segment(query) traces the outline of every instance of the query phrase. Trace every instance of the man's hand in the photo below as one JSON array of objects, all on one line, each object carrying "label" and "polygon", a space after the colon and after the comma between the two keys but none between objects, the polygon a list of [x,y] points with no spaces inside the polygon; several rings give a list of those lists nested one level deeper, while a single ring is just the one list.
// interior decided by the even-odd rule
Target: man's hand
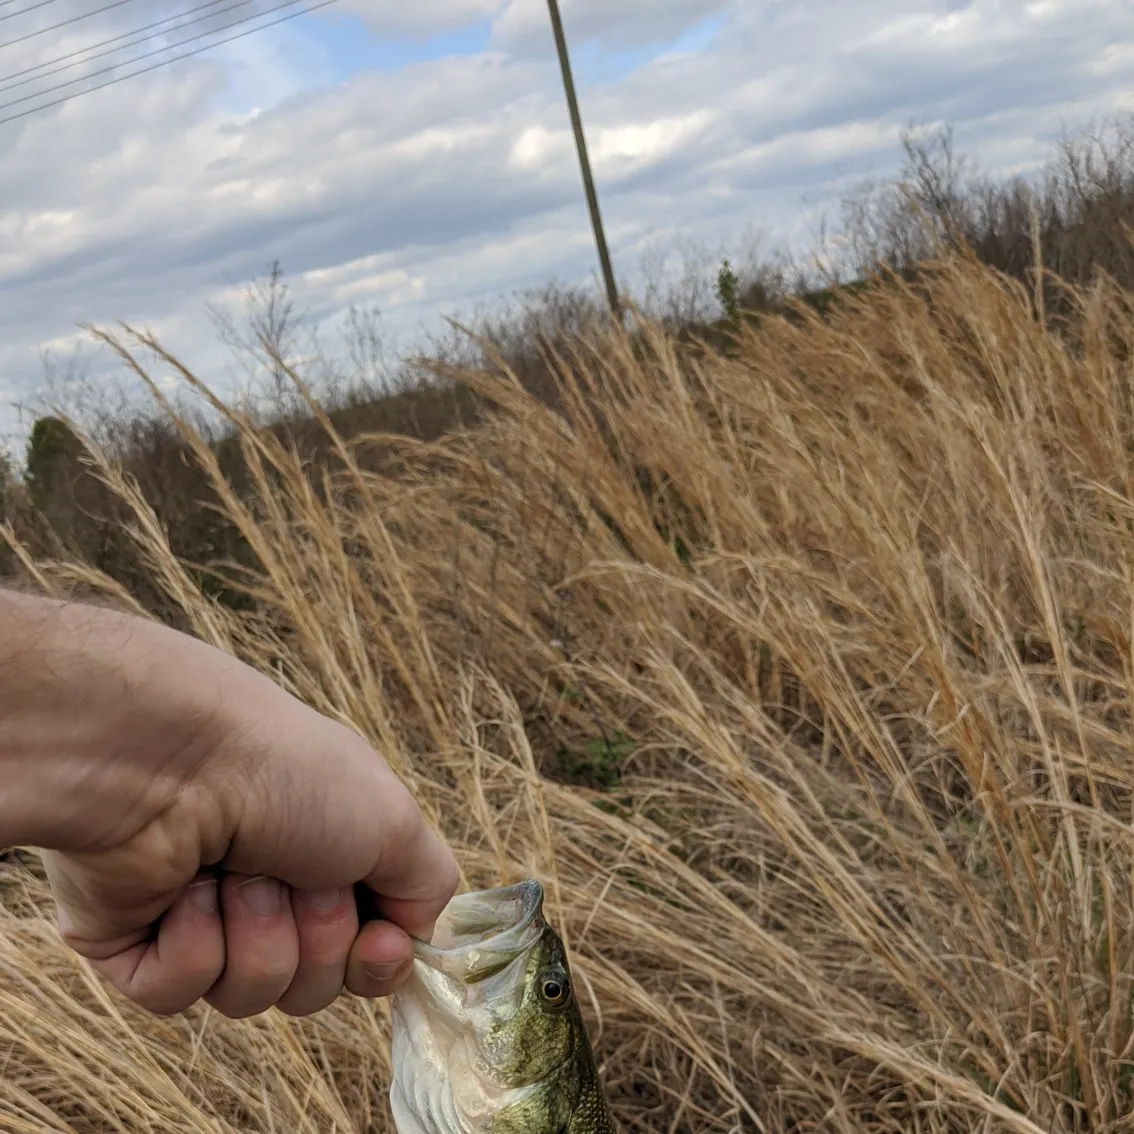
[{"label": "man's hand", "polygon": [[[27,843],[42,847],[63,937],[119,990],[152,1012],[180,1012],[202,998],[226,1015],[240,1018],[274,1007],[301,1016],[325,1007],[345,988],[362,997],[387,995],[409,975],[411,936],[426,937],[457,885],[456,862],[385,761],[355,734],[299,703],[266,678],[219,651],[162,627],[113,613],[0,592],[0,780],[16,786],[0,795],[0,844]],[[352,886],[367,886],[383,919],[359,925]]]}]

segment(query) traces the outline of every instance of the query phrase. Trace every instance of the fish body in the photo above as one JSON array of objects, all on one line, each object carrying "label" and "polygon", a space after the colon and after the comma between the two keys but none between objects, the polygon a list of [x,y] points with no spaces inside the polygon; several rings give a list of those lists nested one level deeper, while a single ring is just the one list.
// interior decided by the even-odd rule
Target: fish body
[{"label": "fish body", "polygon": [[543,889],[537,881],[526,880],[515,885],[456,896],[440,917],[432,943],[416,942],[412,978],[391,998],[393,1082],[389,1093],[397,1134],[613,1134],[614,1130],[579,1007],[563,942],[543,917]]}]

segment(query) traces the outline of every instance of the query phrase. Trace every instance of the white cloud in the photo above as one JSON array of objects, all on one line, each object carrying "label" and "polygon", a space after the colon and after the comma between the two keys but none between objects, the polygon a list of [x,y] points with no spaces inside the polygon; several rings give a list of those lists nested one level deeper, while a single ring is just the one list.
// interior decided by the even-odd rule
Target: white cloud
[{"label": "white cloud", "polygon": [[[600,127],[588,133],[588,154],[597,176],[619,177],[646,167],[651,163],[677,152],[707,129],[716,117],[710,110],[685,115]],[[542,125],[533,125],[522,130],[513,143],[509,155],[509,165],[518,171],[538,178],[553,173],[563,175],[577,160],[574,137],[569,129],[552,130]]]},{"label": "white cloud", "polygon": [[361,18],[377,32],[422,35],[435,34],[491,20],[500,9],[500,0],[432,0],[427,4],[408,4],[401,0],[340,0],[339,9]]},{"label": "white cloud", "polygon": [[[606,0],[561,0],[560,9],[565,31],[572,43],[579,44],[598,39],[611,46],[623,47],[663,43],[674,38],[690,26],[726,8],[729,0],[651,0],[647,3],[611,3]],[[493,40],[496,45],[511,50],[549,49],[552,41],[549,23],[547,0],[506,0],[493,23]]]},{"label": "white cloud", "polygon": [[[571,280],[593,276],[594,253],[543,0],[452,0],[417,6],[380,0],[344,0],[341,6],[386,35],[427,35],[493,19],[491,46],[486,55],[441,60],[312,85],[294,30],[262,33],[218,54],[142,76],[0,129],[0,403],[38,381],[37,348],[51,342],[65,351],[79,321],[145,323],[172,336],[170,344],[204,367],[215,361],[204,303],[229,297],[274,259],[281,260],[301,304],[329,319],[351,302],[381,305],[395,330],[407,335],[433,314],[555,277]],[[590,67],[602,81],[581,82],[580,95],[602,202],[621,274],[651,239],[695,233],[710,241],[734,237],[752,223],[794,237],[856,177],[893,166],[899,128],[913,120],[954,122],[962,149],[976,153],[987,168],[1025,169],[1060,128],[1129,104],[1134,67],[1134,7],[1100,0],[1030,3],[1019,0],[874,0],[869,6],[838,0],[643,0],[636,4],[563,0],[564,18],[584,75]],[[672,42],[716,12],[723,25],[697,49],[670,52]],[[98,20],[100,36],[132,25],[108,15]],[[45,35],[32,62],[65,43]],[[60,0],[57,19],[82,7]],[[16,21],[0,24],[0,44]]]}]

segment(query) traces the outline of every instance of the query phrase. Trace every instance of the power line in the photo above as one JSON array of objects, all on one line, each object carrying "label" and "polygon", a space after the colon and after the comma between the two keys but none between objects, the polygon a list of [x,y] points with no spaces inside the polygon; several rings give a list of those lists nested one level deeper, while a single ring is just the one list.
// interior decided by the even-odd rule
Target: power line
[{"label": "power line", "polygon": [[[166,59],[146,67],[140,67],[126,75],[121,75],[108,79],[103,83],[98,83],[84,91],[77,91],[73,94],[65,94],[62,98],[43,103],[37,107],[29,107],[5,118],[0,118],[0,127],[9,122],[13,122],[20,118],[25,118],[41,110],[48,110],[83,95],[102,90],[106,87],[125,82],[127,78],[148,74],[152,71],[194,56],[200,56],[202,51],[208,51],[212,48],[219,48],[222,44],[231,43],[237,40],[243,40],[246,35],[251,35],[255,32],[262,32],[264,28],[286,23],[290,19],[294,19],[298,16],[310,15],[314,11],[318,11],[322,8],[328,8],[337,0],[322,0],[301,11],[290,11],[286,16],[282,16],[258,27],[249,27],[214,43],[207,43],[190,51],[185,51],[171,59]],[[41,95],[50,94],[52,90],[58,90],[63,86],[70,86],[70,83],[62,83],[57,87],[53,87],[49,90],[40,92]],[[16,102],[0,103],[0,111],[7,109]],[[202,35],[197,35],[192,38],[198,40],[202,39]],[[273,8],[269,10],[278,12],[279,8]],[[235,24],[229,24],[228,27],[235,27]],[[19,99],[18,102],[23,102],[27,99]],[[265,11],[265,16],[271,13]],[[296,0],[289,0],[292,4]],[[238,23],[245,23],[244,19]]]},{"label": "power line", "polygon": [[[6,83],[10,80],[66,61],[93,50],[147,31],[160,25],[174,21],[224,2],[226,0],[206,0],[208,1],[184,12],[178,13],[91,44],[86,47],[49,59],[20,71],[13,72],[1,78],[0,82]],[[11,0],[0,0],[1,5]]]},{"label": "power line", "polygon": [[[52,3],[56,2],[56,0],[38,0],[40,1],[27,7],[0,17],[0,22],[9,19],[24,15],[30,12],[44,7]],[[8,3],[14,2],[14,0],[4,0],[0,7],[4,6]]]},{"label": "power line", "polygon": [[[0,48],[9,47],[58,29],[62,28],[122,6],[135,0],[113,0],[113,2],[95,10],[72,17],[47,27],[26,34],[18,38],[0,44]],[[23,15],[29,12],[55,2],[55,0],[40,0],[37,4],[13,13],[0,17],[0,22]]]},{"label": "power line", "polygon": [[209,36],[302,2],[302,0],[284,0],[284,2],[268,9],[264,12],[241,18],[210,32],[200,32],[181,40],[88,73],[78,78],[62,82],[43,90],[24,95],[0,104],[0,111],[28,102],[103,74],[107,74],[120,68],[154,56],[181,46],[199,41]]},{"label": "power line", "polygon": [[[215,9],[227,0],[210,0],[199,6],[95,43],[88,46],[7,75],[0,77],[0,93],[46,78],[81,65],[157,38],[163,34],[174,32],[255,2],[257,0],[239,0],[228,7],[209,12],[160,32],[151,32],[152,29],[207,9]],[[142,37],[100,52],[95,49],[135,36]],[[86,55],[85,59],[77,58]]]},{"label": "power line", "polygon": [[[166,65],[198,54],[209,49],[244,37],[256,31],[265,29],[328,6],[337,0],[321,0],[305,9],[289,13],[279,18],[183,53],[179,55],[117,77],[40,105],[0,118],[0,125],[66,102],[83,94],[99,90],[138,75],[147,73]],[[85,81],[94,77],[190,43],[198,42],[207,37],[292,6],[302,0],[284,0],[284,2],[257,15],[245,17],[208,33],[199,33],[184,40],[141,54],[123,62],[99,69],[86,75],[0,104],[0,112]]]}]

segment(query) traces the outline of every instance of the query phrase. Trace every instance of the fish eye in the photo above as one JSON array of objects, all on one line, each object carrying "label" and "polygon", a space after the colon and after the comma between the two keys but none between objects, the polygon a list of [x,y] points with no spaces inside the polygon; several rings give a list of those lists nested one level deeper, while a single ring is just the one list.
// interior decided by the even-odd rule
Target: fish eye
[{"label": "fish eye", "polygon": [[568,999],[571,992],[570,983],[566,975],[557,973],[549,973],[542,977],[540,983],[540,989],[543,999],[553,1007],[562,1006]]}]

